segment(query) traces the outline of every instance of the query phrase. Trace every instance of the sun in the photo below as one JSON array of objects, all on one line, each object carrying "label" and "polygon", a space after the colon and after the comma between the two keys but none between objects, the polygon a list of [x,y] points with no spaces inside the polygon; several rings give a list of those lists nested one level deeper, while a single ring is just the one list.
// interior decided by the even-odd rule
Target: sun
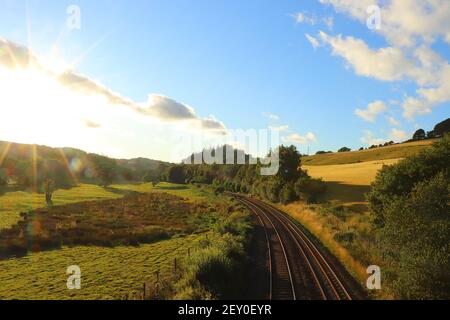
[{"label": "sun", "polygon": [[46,144],[52,146],[63,146],[83,137],[81,119],[86,118],[86,110],[93,109],[90,100],[69,88],[64,87],[58,80],[57,76],[45,70],[35,67],[23,69],[8,69],[0,67],[0,87],[2,91],[0,107],[3,122],[0,128],[0,136],[2,140],[29,143]]}]

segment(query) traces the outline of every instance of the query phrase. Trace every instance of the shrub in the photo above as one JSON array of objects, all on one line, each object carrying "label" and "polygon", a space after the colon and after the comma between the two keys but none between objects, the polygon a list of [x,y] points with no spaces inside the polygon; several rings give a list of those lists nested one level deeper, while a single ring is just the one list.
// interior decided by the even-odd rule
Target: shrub
[{"label": "shrub", "polygon": [[396,294],[401,298],[414,299],[448,299],[450,295],[450,253],[450,217],[449,213],[450,167],[450,137],[448,136],[416,156],[408,158],[395,165],[383,168],[378,175],[368,196],[369,204],[380,242],[379,248],[382,255],[386,260],[386,277],[390,279]]},{"label": "shrub", "polygon": [[346,244],[350,244],[353,243],[356,237],[356,234],[352,232],[340,232],[334,235],[334,240],[338,241],[338,242]]},{"label": "shrub", "polygon": [[349,152],[351,151],[351,149],[347,147],[343,147],[337,151],[340,153],[347,152]]},{"label": "shrub", "polygon": [[298,199],[298,197],[295,191],[294,185],[293,184],[289,184],[285,186],[284,186],[280,194],[280,202],[283,204],[287,204],[294,201]]},{"label": "shrub", "polygon": [[319,196],[326,192],[326,185],[321,179],[302,178],[297,181],[294,187],[296,193],[300,199],[304,200],[309,203],[317,202]]},{"label": "shrub", "polygon": [[417,183],[428,180],[441,172],[448,178],[450,174],[450,140],[450,135],[448,135],[440,141],[436,142],[431,148],[424,150],[419,154],[405,159],[393,166],[384,166],[377,176],[368,195],[369,206],[374,216],[375,223],[378,227],[382,227],[385,221],[385,209],[387,205],[397,197],[408,195]]},{"label": "shrub", "polygon": [[399,197],[392,201],[386,208],[386,218],[385,227],[381,230],[382,251],[388,259],[388,271],[393,274],[394,289],[400,297],[410,299],[450,299],[450,293],[450,241],[450,223],[448,199],[450,180],[441,173],[428,181],[418,183],[409,195]]}]

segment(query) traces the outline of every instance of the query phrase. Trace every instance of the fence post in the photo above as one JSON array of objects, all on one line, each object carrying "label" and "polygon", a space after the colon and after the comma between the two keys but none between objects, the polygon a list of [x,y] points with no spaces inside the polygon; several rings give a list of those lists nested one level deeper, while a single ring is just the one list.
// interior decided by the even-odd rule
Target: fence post
[{"label": "fence post", "polygon": [[143,300],[146,300],[146,284],[144,281],[143,288]]}]

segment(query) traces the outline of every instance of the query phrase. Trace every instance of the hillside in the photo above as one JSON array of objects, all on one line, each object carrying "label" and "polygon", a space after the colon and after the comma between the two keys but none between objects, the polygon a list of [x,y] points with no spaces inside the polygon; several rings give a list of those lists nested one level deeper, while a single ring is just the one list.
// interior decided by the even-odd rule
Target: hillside
[{"label": "hillside", "polygon": [[[75,185],[80,182],[91,183],[104,183],[105,185],[113,182],[132,181],[141,181],[143,176],[151,170],[157,170],[164,162],[142,158],[126,160],[124,159],[114,159],[72,148],[52,148],[46,146],[23,144],[0,141],[0,186],[13,182],[16,186],[23,187],[29,187],[35,185],[42,185],[43,180],[47,178],[52,178],[59,187],[66,187]],[[33,171],[37,172],[37,175],[33,175]]]},{"label": "hillside", "polygon": [[437,139],[426,140],[411,142],[372,149],[359,151],[324,154],[311,156],[302,158],[302,164],[306,166],[340,165],[343,164],[351,164],[363,162],[384,160],[399,159],[414,155],[422,150],[431,146]]}]

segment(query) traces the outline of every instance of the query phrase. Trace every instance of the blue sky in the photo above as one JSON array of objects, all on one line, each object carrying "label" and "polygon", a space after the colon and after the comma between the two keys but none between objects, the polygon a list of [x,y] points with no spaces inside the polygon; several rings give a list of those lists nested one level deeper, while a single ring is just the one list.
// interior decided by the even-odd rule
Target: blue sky
[{"label": "blue sky", "polygon": [[[418,84],[417,75],[405,76],[390,75],[388,81],[372,67],[363,75],[359,72],[361,59],[348,56],[349,41],[343,43],[344,49],[334,42],[339,36],[360,39],[375,51],[384,47],[398,48],[409,59],[417,48],[424,46],[424,40],[405,47],[398,45],[384,33],[369,30],[363,20],[348,7],[332,0],[318,1],[205,0],[89,1],[22,1],[0,0],[0,38],[30,48],[35,55],[51,61],[79,62],[73,66],[76,73],[96,80],[111,91],[136,102],[145,102],[150,94],[160,94],[192,107],[199,119],[213,119],[221,122],[228,129],[245,129],[290,126],[281,132],[284,143],[294,143],[303,151],[334,150],[345,145],[356,148],[374,141],[408,137],[419,127],[429,129],[449,116],[449,102],[445,99],[433,105],[431,112],[417,112],[411,116],[405,116],[404,101],[409,97],[417,98],[416,89],[445,86],[440,79],[430,83]],[[134,131],[114,139],[106,133],[97,133],[91,125],[87,136],[98,140],[97,144],[80,142],[75,146],[111,155],[123,157],[146,156],[168,160],[167,143],[163,138],[166,126],[156,129],[153,124],[133,125],[128,118],[124,131]],[[450,56],[448,44],[444,39],[443,31],[433,31],[434,40],[425,44],[447,62]],[[74,4],[81,9],[80,30],[67,30],[67,7]],[[385,104],[365,119],[354,114],[356,109],[367,110],[369,105],[377,101]],[[30,141],[28,136],[18,141],[57,145],[65,142],[44,140]],[[14,135],[0,129],[0,139],[14,139]],[[306,33],[319,42],[315,49],[305,37]],[[277,120],[269,118],[262,113],[277,115]],[[347,5],[359,6],[356,1],[350,0]],[[325,24],[325,19],[333,19],[333,25]],[[399,28],[399,34],[413,31]],[[103,116],[98,113],[97,121],[102,122]],[[393,28],[388,19],[386,28]]]}]

